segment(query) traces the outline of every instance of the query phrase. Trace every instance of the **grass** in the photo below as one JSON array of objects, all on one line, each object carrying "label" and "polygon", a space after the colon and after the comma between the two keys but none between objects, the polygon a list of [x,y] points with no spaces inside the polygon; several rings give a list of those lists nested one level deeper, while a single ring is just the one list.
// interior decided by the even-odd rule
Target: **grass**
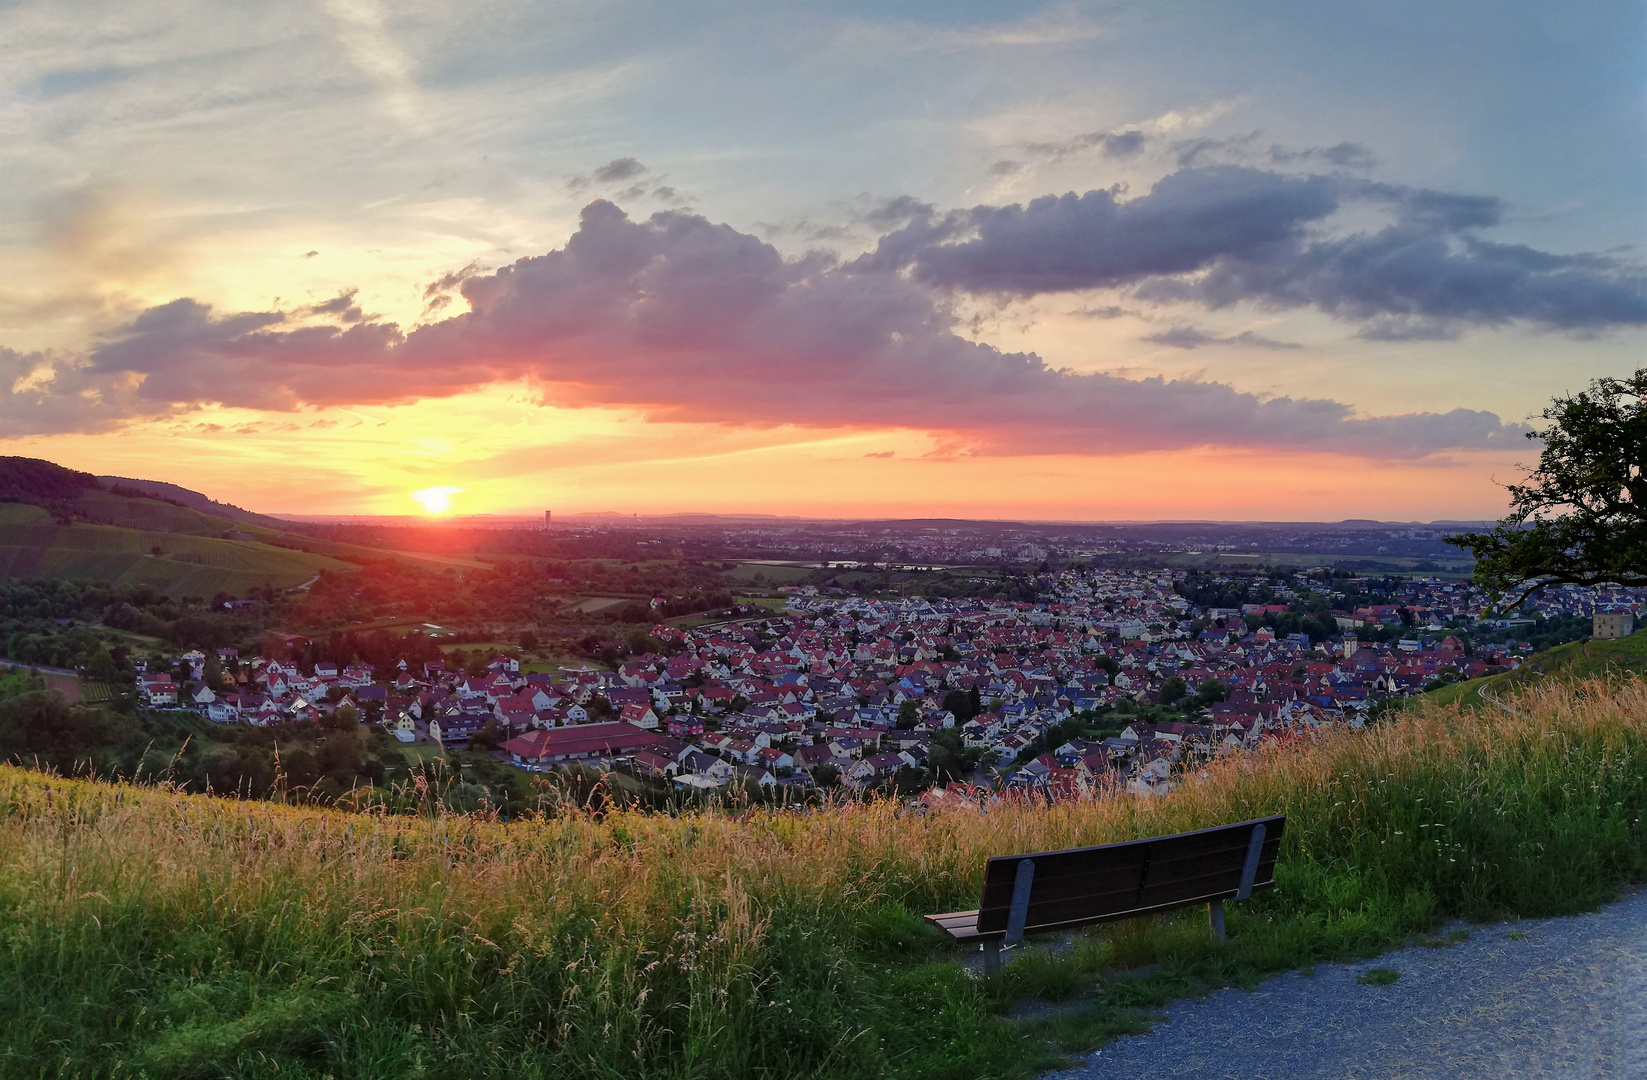
[{"label": "grass", "polygon": [[1395,984],[1401,977],[1401,973],[1392,969],[1383,967],[1374,967],[1357,976],[1356,982],[1367,985],[1384,986]]},{"label": "grass", "polygon": [[1618,639],[1576,641],[1552,648],[1530,658],[1515,670],[1441,687],[1422,696],[1426,703],[1445,706],[1458,705],[1468,708],[1485,707],[1491,703],[1481,695],[1484,689],[1494,699],[1553,677],[1563,680],[1610,677],[1624,674],[1647,675],[1647,632]]},{"label": "grass", "polygon": [[[221,590],[237,595],[269,583],[284,587],[300,584],[323,570],[354,570],[354,565],[324,556],[251,541],[226,540],[192,534],[79,523],[64,527],[51,523],[0,520],[0,578],[45,576],[102,581],[120,585],[149,584],[168,595],[211,595]],[[158,503],[183,515],[194,512]],[[163,554],[151,554],[157,546]]]},{"label": "grass", "polygon": [[[1518,713],[1420,706],[1366,730],[1220,762],[1172,797],[915,815],[884,801],[804,813],[758,810],[668,816],[572,808],[507,825],[481,817],[364,815],[216,799],[0,769],[0,1077],[339,1077],[420,1076],[1025,1078],[1109,1037],[1144,1028],[1167,1001],[1323,961],[1369,958],[1455,919],[1556,915],[1591,909],[1647,875],[1647,687],[1633,680],[1524,688],[1511,699]],[[1203,912],[1123,923],[1078,938],[1063,952],[1024,955],[997,984],[981,980],[918,917],[975,903],[984,857],[1157,835],[1279,812],[1290,815],[1275,888],[1227,910],[1228,941],[1213,938]],[[1014,1003],[1028,996],[1070,1003],[1051,1015],[1011,1020]]]},{"label": "grass", "polygon": [[723,571],[722,576],[735,582],[746,584],[751,582],[758,573],[773,585],[793,584],[804,580],[815,572],[815,568],[791,566],[769,563],[741,562],[733,570]]}]

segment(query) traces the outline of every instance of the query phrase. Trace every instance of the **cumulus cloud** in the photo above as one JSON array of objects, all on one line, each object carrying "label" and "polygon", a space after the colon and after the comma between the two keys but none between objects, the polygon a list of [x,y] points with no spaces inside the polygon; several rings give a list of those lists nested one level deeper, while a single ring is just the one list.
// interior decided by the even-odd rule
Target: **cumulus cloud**
[{"label": "cumulus cloud", "polygon": [[[1455,326],[1497,326],[1515,322],[1580,332],[1647,324],[1647,277],[1639,267],[1597,254],[1561,255],[1487,241],[1475,233],[1499,223],[1503,209],[1496,199],[1369,182],[1338,175],[1291,175],[1237,166],[1180,169],[1158,181],[1148,194],[1125,201],[1116,189],[1038,198],[1028,203],[921,215],[884,237],[861,265],[884,271],[906,270],[920,282],[945,289],[1020,297],[1045,293],[1131,286],[1143,300],[1195,303],[1214,310],[1249,301],[1270,308],[1312,307],[1340,319],[1365,324],[1364,333],[1392,320]],[[1381,213],[1389,223],[1369,230],[1335,234],[1329,220],[1350,207]]]},{"label": "cumulus cloud", "polygon": [[[114,415],[155,415],[208,403],[276,410],[305,406],[381,404],[449,395],[500,380],[529,379],[549,403],[632,408],[657,421],[921,430],[962,452],[1000,454],[1120,452],[1208,445],[1303,449],[1380,456],[1422,456],[1442,450],[1516,445],[1524,428],[1480,411],[1361,418],[1339,401],[1254,396],[1211,381],[1124,378],[1059,370],[1032,353],[1007,353],[957,334],[958,316],[917,278],[815,254],[790,260],[756,237],[678,210],[635,222],[609,201],[585,208],[579,228],[563,248],[463,280],[458,287],[471,310],[406,332],[375,320],[339,326],[291,325],[280,312],[221,314],[188,298],[150,309],[85,356],[0,397],[0,417],[53,417],[58,429],[108,422]],[[9,360],[4,389],[23,377],[23,359]],[[81,409],[94,398],[103,411]]]}]

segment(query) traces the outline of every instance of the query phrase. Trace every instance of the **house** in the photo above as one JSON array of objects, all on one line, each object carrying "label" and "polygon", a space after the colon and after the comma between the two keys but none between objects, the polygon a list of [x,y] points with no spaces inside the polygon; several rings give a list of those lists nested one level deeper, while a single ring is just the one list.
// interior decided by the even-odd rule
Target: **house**
[{"label": "house", "polygon": [[139,692],[146,704],[152,707],[160,707],[175,706],[178,702],[178,688],[169,673],[145,674],[139,679]]},{"label": "house", "polygon": [[403,743],[410,743],[416,740],[415,719],[407,712],[400,712],[389,726],[391,734],[399,741]]},{"label": "house", "polygon": [[445,748],[466,746],[484,725],[487,718],[481,715],[460,713],[454,713],[431,719],[428,726],[430,738]]},{"label": "house", "polygon": [[620,721],[647,730],[655,730],[660,724],[657,716],[650,706],[638,703],[631,703],[624,706],[620,715]]},{"label": "house", "polygon": [[537,729],[507,741],[502,748],[516,765],[542,767],[571,762],[587,762],[625,756],[656,741],[655,734],[620,721],[570,727]]},{"label": "house", "polygon": [[704,724],[701,718],[688,714],[674,714],[669,717],[666,724],[669,735],[675,738],[694,738],[702,735],[704,731]]}]

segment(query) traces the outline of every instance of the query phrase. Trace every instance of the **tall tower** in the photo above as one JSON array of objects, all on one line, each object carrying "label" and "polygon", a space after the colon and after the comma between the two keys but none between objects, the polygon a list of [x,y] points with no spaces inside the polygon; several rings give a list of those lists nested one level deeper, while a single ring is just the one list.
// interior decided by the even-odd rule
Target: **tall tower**
[{"label": "tall tower", "polygon": [[544,517],[545,529],[547,530],[551,528],[552,511],[546,510],[544,513]]}]

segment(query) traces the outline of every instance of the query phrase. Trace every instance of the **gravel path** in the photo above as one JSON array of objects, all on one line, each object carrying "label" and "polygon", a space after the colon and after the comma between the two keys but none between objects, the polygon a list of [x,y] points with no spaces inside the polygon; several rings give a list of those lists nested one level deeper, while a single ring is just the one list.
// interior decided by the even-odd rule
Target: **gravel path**
[{"label": "gravel path", "polygon": [[[1647,891],[1640,891],[1598,912],[1576,917],[1469,927],[1470,939],[1446,948],[1415,947],[1352,965],[1320,965],[1312,977],[1293,973],[1264,982],[1255,991],[1229,990],[1169,1007],[1169,1019],[1150,1034],[1122,1038],[1087,1056],[1083,1066],[1045,1080],[1135,1080],[1140,1077],[1221,1080],[1498,1080],[1529,1078],[1593,1080],[1647,1080]],[[1392,968],[1402,976],[1390,986],[1361,984],[1356,977],[1372,968]]]}]

